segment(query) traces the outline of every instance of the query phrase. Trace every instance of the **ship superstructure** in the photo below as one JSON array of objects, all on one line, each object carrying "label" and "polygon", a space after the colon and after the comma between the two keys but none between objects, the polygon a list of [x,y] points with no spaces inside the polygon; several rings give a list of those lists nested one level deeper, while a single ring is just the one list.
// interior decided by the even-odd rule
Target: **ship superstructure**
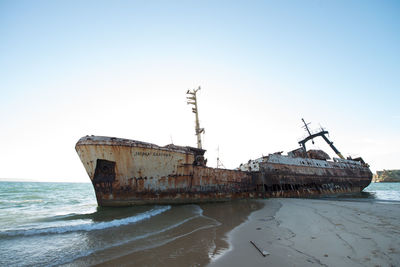
[{"label": "ship superstructure", "polygon": [[[305,128],[308,134],[305,138],[299,141],[300,148],[291,151],[284,155],[280,152],[274,153],[248,162],[239,166],[239,170],[251,172],[257,184],[256,192],[262,191],[264,195],[272,197],[287,197],[298,196],[305,197],[313,195],[317,195],[334,193],[357,192],[361,191],[370,184],[372,177],[372,173],[361,157],[353,159],[349,156],[346,160],[339,151],[327,137],[328,131],[322,128],[312,133],[308,127],[308,124],[302,119]],[[317,137],[322,137],[332,149],[338,157],[331,160],[329,155],[325,151],[312,149],[306,151],[306,143]]]}]

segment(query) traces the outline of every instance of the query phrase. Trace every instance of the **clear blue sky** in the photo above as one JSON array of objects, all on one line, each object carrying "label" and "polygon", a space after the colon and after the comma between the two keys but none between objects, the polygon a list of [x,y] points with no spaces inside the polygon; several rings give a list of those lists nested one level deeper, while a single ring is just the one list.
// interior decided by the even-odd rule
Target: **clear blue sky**
[{"label": "clear blue sky", "polygon": [[[172,142],[182,145],[195,145],[193,116],[185,102],[185,90],[202,85],[199,110],[202,126],[206,128],[204,142],[211,167],[215,165],[216,149],[220,146],[220,157],[227,167],[234,168],[249,159],[277,151],[297,148],[297,140],[302,137],[301,117],[312,122],[311,127],[326,126],[339,150],[346,155],[361,155],[371,165],[373,170],[399,168],[398,152],[400,148],[400,1],[8,1],[0,0],[0,178],[27,178],[50,181],[89,181],[73,146],[80,137],[88,134],[117,136],[151,142],[163,145]],[[322,142],[317,144],[321,149],[329,150]]]}]

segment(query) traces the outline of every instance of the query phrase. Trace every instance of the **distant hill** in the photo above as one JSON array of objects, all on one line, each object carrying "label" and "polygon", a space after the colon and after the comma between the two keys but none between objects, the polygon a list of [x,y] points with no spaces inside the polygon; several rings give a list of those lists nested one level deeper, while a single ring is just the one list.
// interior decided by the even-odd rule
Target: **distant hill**
[{"label": "distant hill", "polygon": [[377,171],[377,172],[373,177],[372,182],[400,182],[400,170],[384,170],[382,171]]}]

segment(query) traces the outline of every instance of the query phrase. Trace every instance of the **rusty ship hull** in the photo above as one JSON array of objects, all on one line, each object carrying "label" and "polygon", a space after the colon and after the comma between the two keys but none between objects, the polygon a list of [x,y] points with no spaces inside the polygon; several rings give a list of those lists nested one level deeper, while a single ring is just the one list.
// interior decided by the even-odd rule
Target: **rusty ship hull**
[{"label": "rusty ship hull", "polygon": [[235,199],[271,197],[308,197],[314,195],[319,195],[349,192],[360,192],[371,182],[372,174],[368,166],[357,161],[337,159],[330,161],[273,154],[251,162],[236,170],[221,169],[206,167],[204,161],[204,150],[198,148],[169,145],[163,147],[148,143],[120,138],[93,136],[87,136],[81,138],[76,145],[76,150],[93,184],[99,206],[124,206],[148,204],[170,204],[224,201]]},{"label": "rusty ship hull", "polygon": [[80,139],[76,145],[76,150],[93,184],[99,206],[124,206],[150,204],[196,203],[214,201],[223,201],[235,199],[256,197],[251,173],[235,170],[215,169],[204,166],[200,160],[206,150],[190,147],[185,147],[170,145],[163,147],[148,143],[120,138],[92,136],[87,136]]},{"label": "rusty ship hull", "polygon": [[360,192],[371,183],[372,177],[372,173],[367,165],[361,163],[353,160],[337,159],[333,161],[322,160],[309,158],[293,157],[276,154],[271,154],[263,159],[256,166],[257,171],[252,172],[256,182],[257,192],[262,192],[265,197],[306,197],[333,194]]}]

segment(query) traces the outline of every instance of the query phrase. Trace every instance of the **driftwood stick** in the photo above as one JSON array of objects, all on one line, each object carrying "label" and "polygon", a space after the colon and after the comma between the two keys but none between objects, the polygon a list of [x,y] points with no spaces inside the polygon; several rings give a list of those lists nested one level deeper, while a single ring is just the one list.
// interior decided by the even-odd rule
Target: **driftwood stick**
[{"label": "driftwood stick", "polygon": [[263,251],[255,244],[256,243],[250,240],[250,242],[263,256],[264,257],[268,255],[269,255],[269,253],[265,251]]}]

